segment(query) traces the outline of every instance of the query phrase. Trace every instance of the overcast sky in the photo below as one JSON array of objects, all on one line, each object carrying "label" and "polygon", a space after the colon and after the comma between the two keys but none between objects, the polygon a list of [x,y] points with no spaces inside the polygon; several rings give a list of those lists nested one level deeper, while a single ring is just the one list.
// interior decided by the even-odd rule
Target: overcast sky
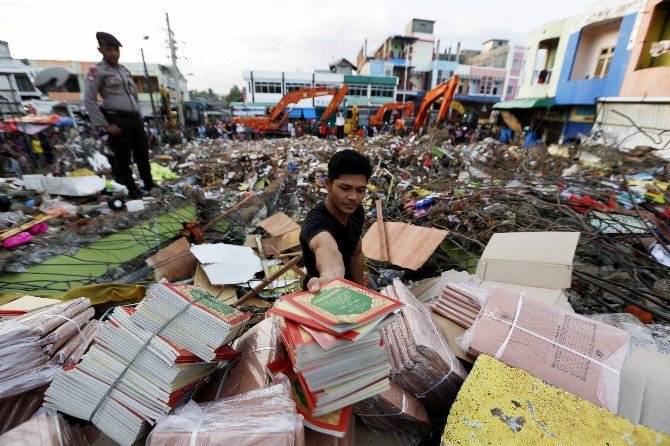
[{"label": "overcast sky", "polygon": [[592,0],[352,0],[330,1],[308,0],[259,0],[206,2],[197,0],[131,1],[122,0],[108,1],[0,0],[0,40],[8,41],[14,58],[72,60],[99,60],[94,32],[105,31],[114,34],[123,44],[121,62],[140,62],[140,47],[144,46],[147,62],[170,64],[164,13],[169,12],[172,27],[179,44],[179,69],[188,75],[189,89],[209,88],[224,94],[233,84],[242,85],[242,69],[310,72],[314,69],[325,69],[332,59],[344,57],[354,63],[366,37],[370,54],[390,34],[404,34],[405,26],[412,17],[435,20],[435,32],[444,49],[460,40],[463,48],[477,49],[489,38],[509,39],[516,43],[525,44],[527,35],[544,23],[577,14],[596,1]]}]

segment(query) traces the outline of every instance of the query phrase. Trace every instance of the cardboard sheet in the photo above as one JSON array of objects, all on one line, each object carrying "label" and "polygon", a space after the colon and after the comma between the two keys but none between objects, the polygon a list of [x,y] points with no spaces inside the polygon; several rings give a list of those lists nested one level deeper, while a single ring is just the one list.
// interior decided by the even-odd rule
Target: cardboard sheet
[{"label": "cardboard sheet", "polygon": [[271,216],[260,222],[259,226],[273,236],[279,236],[296,230],[300,230],[300,226],[283,212],[279,212]]},{"label": "cardboard sheet", "polygon": [[191,253],[189,249],[190,245],[186,237],[183,237],[164,248],[160,250],[145,261],[147,265],[153,268],[156,281],[165,279],[171,282],[177,281],[189,278],[193,276],[197,262],[195,257]]},{"label": "cardboard sheet", "polygon": [[58,299],[44,298],[27,295],[8,303],[0,306],[0,316],[5,315],[12,315],[14,314],[19,315],[40,308],[60,303],[61,301]]},{"label": "cardboard sheet", "polygon": [[[426,261],[448,234],[448,231],[416,226],[404,223],[394,222],[384,222],[387,243],[389,262],[395,265],[413,270],[419,269]],[[366,257],[382,261],[382,256],[378,223],[374,222],[363,238],[362,245],[363,251]]]},{"label": "cardboard sheet", "polygon": [[202,245],[195,245],[190,248],[192,252],[201,264],[211,284],[216,285],[229,285],[245,282],[253,278],[256,273],[263,270],[261,259],[254,254],[252,248],[243,246],[224,244],[204,244]]},{"label": "cardboard sheet", "polygon": [[636,348],[626,360],[622,370],[617,415],[623,417],[636,424],[641,424],[656,430],[670,434],[670,416],[668,412],[668,403],[670,399],[670,356],[643,348]]},{"label": "cardboard sheet", "polygon": [[218,300],[227,304],[230,305],[234,304],[237,300],[236,287],[231,285],[212,285],[200,264],[197,265],[193,284],[201,287]]},{"label": "cardboard sheet", "polygon": [[273,253],[269,247],[275,248],[274,249],[279,252],[282,252],[298,246],[300,245],[300,229],[298,229],[278,236],[267,238],[262,239],[263,249],[267,256]]},{"label": "cardboard sheet", "polygon": [[493,235],[486,247],[477,266],[476,275],[487,281],[494,281],[541,288],[562,289],[571,287],[572,265],[580,233],[576,232],[520,232],[516,233],[498,233]]}]

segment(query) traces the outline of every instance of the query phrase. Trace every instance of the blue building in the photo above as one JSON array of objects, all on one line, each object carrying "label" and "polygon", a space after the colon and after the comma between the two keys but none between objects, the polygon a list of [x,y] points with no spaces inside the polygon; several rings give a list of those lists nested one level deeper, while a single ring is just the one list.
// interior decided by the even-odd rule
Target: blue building
[{"label": "blue building", "polygon": [[594,124],[598,98],[619,96],[631,52],[629,44],[638,15],[639,3],[635,0],[599,2],[584,13],[570,21],[571,27],[553,105],[564,109],[564,123],[561,137],[562,141],[574,139],[580,134],[588,134]]}]

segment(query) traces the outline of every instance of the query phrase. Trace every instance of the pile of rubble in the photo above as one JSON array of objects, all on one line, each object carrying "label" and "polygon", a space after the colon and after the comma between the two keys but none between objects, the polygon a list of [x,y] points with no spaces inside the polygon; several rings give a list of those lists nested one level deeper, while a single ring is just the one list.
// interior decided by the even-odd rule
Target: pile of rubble
[{"label": "pile of rubble", "polygon": [[[161,281],[192,284],[198,293],[249,315],[249,323],[232,345],[238,357],[200,383],[192,401],[159,421],[152,442],[219,438],[222,429],[232,429],[236,438],[266,441],[276,437],[297,444],[352,444],[376,437],[377,444],[437,444],[443,432],[446,445],[478,434],[484,442],[500,434],[488,426],[501,421],[514,432],[525,431],[518,419],[535,420],[540,430],[567,438],[589,431],[587,424],[570,433],[549,411],[555,394],[547,385],[546,399],[478,413],[474,404],[490,374],[513,375],[504,364],[526,371],[509,395],[522,398],[537,378],[575,394],[570,411],[597,411],[613,427],[602,435],[669,440],[633,421],[661,431],[669,429],[667,420],[654,419],[648,412],[632,413],[631,393],[646,382],[636,374],[647,363],[656,375],[667,369],[670,349],[670,246],[668,175],[665,162],[644,151],[622,154],[608,148],[548,147],[520,148],[489,139],[471,144],[450,145],[431,134],[422,137],[400,138],[386,134],[364,139],[323,140],[315,137],[238,141],[202,139],[167,148],[153,159],[153,170],[167,190],[144,200],[139,211],[112,205],[124,195],[112,182],[92,195],[59,197],[27,188],[27,180],[3,179],[0,192],[10,197],[11,209],[0,214],[0,235],[15,235],[44,223],[27,242],[0,250],[0,283],[16,293],[0,299],[10,305],[18,295],[50,293],[56,298],[89,297],[98,317],[110,307],[147,301],[145,287]],[[281,325],[269,311],[284,295],[301,290],[300,222],[311,208],[326,197],[327,162],[336,151],[348,148],[367,154],[374,168],[364,206],[366,216],[364,245],[366,279],[370,288],[404,304],[396,318],[379,329],[391,366],[389,389],[338,411],[337,420],[312,417],[282,345]],[[509,321],[493,306],[502,286],[518,300],[517,317],[534,308],[525,297],[541,299],[543,315],[554,314],[562,337],[551,345],[569,356],[571,371],[585,360],[585,387],[518,355],[516,325],[534,337],[541,330],[522,317]],[[412,258],[379,254],[380,239],[373,239],[379,225],[399,225],[425,235],[425,246],[415,247]],[[282,415],[259,431],[256,418],[237,416],[233,424],[219,402],[226,401],[239,408],[267,399]],[[65,425],[68,436],[91,439],[102,434],[93,420],[48,419],[30,431]],[[88,161],[83,148],[76,149],[65,170],[88,168],[101,177],[107,167],[94,164],[96,147],[90,147]],[[612,357],[593,358],[577,340],[573,323],[594,326],[597,351]],[[55,258],[77,260],[60,277],[39,268]],[[593,372],[606,374],[607,399],[591,382]],[[492,332],[505,328],[509,325],[509,348],[496,344]],[[35,386],[12,398],[43,398],[44,387]],[[643,394],[639,407],[658,407],[658,396]],[[401,239],[391,236],[383,243],[412,251]],[[652,353],[621,355],[619,349],[635,346]],[[129,368],[146,345],[125,359]],[[123,388],[123,373],[108,388]],[[451,403],[460,420],[448,418]],[[305,432],[297,421],[302,415],[308,423]],[[666,385],[658,384],[660,396],[670,392]],[[615,387],[608,374],[613,370],[617,376]],[[95,274],[84,268],[101,266]],[[149,336],[161,336],[162,326]]]}]

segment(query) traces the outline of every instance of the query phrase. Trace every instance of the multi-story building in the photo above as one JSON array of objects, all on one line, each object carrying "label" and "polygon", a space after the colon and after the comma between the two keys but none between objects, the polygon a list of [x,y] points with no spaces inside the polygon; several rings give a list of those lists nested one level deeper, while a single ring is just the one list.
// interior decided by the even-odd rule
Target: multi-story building
[{"label": "multi-story building", "polygon": [[0,118],[24,115],[25,111],[21,101],[33,99],[38,99],[43,95],[34,85],[28,68],[21,60],[13,59],[10,52],[8,43],[4,41],[0,41]]},{"label": "multi-story building", "polygon": [[[176,89],[173,80],[171,67],[165,65],[150,63],[145,64],[150,78],[148,80],[145,74],[143,63],[130,62],[123,64],[133,75],[138,91],[138,96],[144,116],[149,117],[153,115],[151,104],[152,95],[157,111],[162,107],[161,86],[166,86],[172,105],[176,103],[175,94]],[[81,61],[35,60],[27,60],[28,68],[34,76],[43,69],[53,66],[59,66],[68,70],[70,78],[63,86],[47,93],[49,99],[56,101],[66,101],[77,111],[85,112],[84,101],[85,77],[89,68],[97,62]],[[186,78],[180,73],[180,84],[184,102],[190,99],[189,97]],[[149,82],[151,82],[151,94],[149,88]]]},{"label": "multi-story building", "polygon": [[[638,146],[647,146],[662,150],[663,156],[667,157],[670,146],[670,80],[670,0],[650,0],[645,2],[632,28],[637,31],[627,44],[626,48],[630,53],[627,66],[621,69],[625,72],[618,96],[600,97],[592,134],[596,142],[612,144],[628,150]],[[615,61],[611,61],[610,73]]]},{"label": "multi-story building", "polygon": [[482,51],[466,50],[457,49],[457,54],[438,54],[433,61],[432,65],[431,88],[442,82],[446,81],[454,74],[459,75],[459,84],[456,91],[455,99],[460,102],[468,113],[476,113],[481,117],[488,116],[492,106],[502,100],[515,99],[522,74],[525,54],[525,47],[511,46],[507,40],[492,39],[484,43]]},{"label": "multi-story building", "polygon": [[[258,71],[243,71],[243,77],[246,89],[246,105],[250,107],[270,107],[276,105],[284,95],[300,88],[323,86],[335,87],[348,86],[348,92],[346,98],[346,105],[371,106],[377,106],[395,101],[398,78],[393,76],[352,75],[327,71],[301,72],[290,72]],[[326,108],[333,96],[323,96],[315,98],[300,100],[292,109],[292,117],[316,118],[318,114]],[[240,107],[242,103],[232,103],[236,107]]]},{"label": "multi-story building", "polygon": [[608,0],[595,3],[583,13],[570,18],[546,24],[530,36],[528,47],[528,60],[523,81],[517,99],[496,104],[494,108],[511,112],[516,118],[536,132],[548,143],[567,141],[590,132],[596,117],[596,104],[601,97],[617,97],[621,92],[634,38],[641,19],[640,0]]},{"label": "multi-story building", "polygon": [[361,49],[357,58],[357,73],[361,75],[377,75],[394,76],[398,78],[397,100],[412,100],[418,98],[420,93],[429,89],[432,70],[432,65],[435,42],[435,38],[433,33],[434,21],[421,19],[412,19],[407,25],[405,35],[394,35],[387,37],[384,41],[375,51],[371,58],[367,56],[367,44]]}]

